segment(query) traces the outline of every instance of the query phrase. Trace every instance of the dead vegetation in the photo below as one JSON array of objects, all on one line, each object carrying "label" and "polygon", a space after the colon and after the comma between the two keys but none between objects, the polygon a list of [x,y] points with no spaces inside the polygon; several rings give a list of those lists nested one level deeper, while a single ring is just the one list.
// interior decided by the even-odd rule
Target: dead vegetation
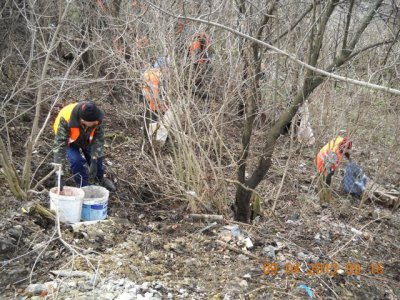
[{"label": "dead vegetation", "polygon": [[[43,289],[41,295],[61,299],[108,295],[113,299],[126,292],[165,298],[228,299],[305,298],[304,283],[318,299],[399,299],[400,211],[395,209],[396,199],[386,207],[371,197],[363,202],[341,193],[340,172],[334,177],[335,205],[324,210],[318,203],[314,158],[317,150],[344,128],[354,140],[353,157],[376,183],[387,191],[399,189],[399,96],[354,85],[350,82],[319,77],[318,70],[308,73],[293,61],[217,27],[191,21],[183,41],[196,31],[205,30],[213,37],[213,75],[207,88],[210,98],[202,99],[192,92],[193,77],[188,76],[187,58],[179,56],[173,31],[176,20],[141,1],[115,1],[109,15],[93,5],[72,1],[70,9],[43,1],[36,8],[31,1],[5,1],[0,12],[10,24],[1,23],[0,32],[8,43],[1,45],[0,95],[1,99],[1,227],[0,240],[1,258],[0,281],[2,297],[9,298],[19,294],[23,299],[38,295],[26,288],[29,284],[52,282],[52,290]],[[369,1],[367,6],[382,4],[363,35],[348,63],[329,65],[347,54],[345,46],[355,35],[345,36],[346,26],[354,31],[368,11],[355,1],[312,1],[295,5],[287,1],[238,1],[238,10],[228,8],[224,2],[209,3],[210,7],[163,1],[162,7],[179,15],[199,17],[203,13],[208,18],[295,54],[303,62],[338,76],[398,89],[398,28],[392,22],[396,6],[390,1]],[[108,210],[110,221],[74,230],[28,213],[28,207],[48,204],[47,192],[53,182],[41,180],[51,172],[52,122],[60,107],[83,98],[93,99],[106,110],[107,132],[105,161],[107,176],[116,182],[117,192],[111,194]],[[139,94],[142,73],[158,57],[168,54],[173,63],[167,97],[179,117],[179,126],[161,151],[146,151],[143,135],[143,102]],[[320,84],[307,91],[316,144],[307,147],[295,140],[295,135],[281,135],[279,130],[291,117],[305,98],[300,86],[307,83],[310,74]],[[261,200],[261,210],[250,225],[235,221],[231,207],[240,189]],[[255,185],[248,182],[266,150],[270,164],[267,175]],[[277,270],[266,275],[266,263],[276,263]],[[122,37],[123,51],[116,50],[115,37]],[[151,41],[142,48],[136,46],[144,35]],[[323,15],[327,18],[326,36],[322,39]],[[244,115],[237,114],[239,103],[244,104]],[[59,22],[63,9],[67,22]],[[243,221],[247,221],[249,211],[243,211]],[[356,264],[360,264],[360,271],[349,269]],[[329,272],[315,267],[328,265]],[[317,49],[312,59],[309,48]],[[350,13],[355,21],[345,21]],[[338,274],[329,273],[338,266]],[[18,195],[30,202],[17,200]]]}]

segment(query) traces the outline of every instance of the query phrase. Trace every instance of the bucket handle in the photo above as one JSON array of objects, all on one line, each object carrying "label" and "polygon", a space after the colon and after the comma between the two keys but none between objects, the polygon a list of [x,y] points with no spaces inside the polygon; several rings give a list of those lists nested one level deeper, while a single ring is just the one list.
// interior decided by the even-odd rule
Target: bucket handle
[{"label": "bucket handle", "polygon": [[51,163],[51,165],[52,165],[56,168],[58,168],[57,172],[56,170],[57,178],[57,194],[60,194],[61,192],[61,181],[62,169],[62,165],[58,163]]}]

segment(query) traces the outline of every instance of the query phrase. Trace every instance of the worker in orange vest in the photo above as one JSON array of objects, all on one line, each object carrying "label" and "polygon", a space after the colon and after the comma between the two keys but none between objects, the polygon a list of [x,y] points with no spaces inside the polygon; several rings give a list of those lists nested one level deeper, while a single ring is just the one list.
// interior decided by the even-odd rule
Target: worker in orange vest
[{"label": "worker in orange vest", "polygon": [[168,110],[168,106],[166,102],[166,78],[168,71],[168,63],[166,57],[159,57],[153,66],[154,67],[147,69],[143,75],[142,93],[145,101],[145,136],[148,137],[147,132],[149,122],[158,122],[161,118],[164,113]]},{"label": "worker in orange vest", "polygon": [[[53,126],[55,134],[54,145],[54,163],[64,165],[65,157],[67,157],[74,179],[78,186],[88,186],[90,181],[99,183],[111,191],[115,190],[114,184],[108,179],[104,177],[103,157],[104,155],[104,123],[103,125],[104,112],[92,102],[87,101],[70,104],[61,109],[55,121]],[[86,172],[85,163],[89,164],[89,174]],[[60,189],[62,190],[64,180],[62,180]],[[55,179],[58,185],[58,173]]]},{"label": "worker in orange vest", "polygon": [[212,72],[210,50],[210,39],[208,35],[204,32],[200,32],[193,35],[192,40],[189,45],[188,50],[188,54],[192,64],[192,69],[194,73],[195,93],[203,98],[208,98],[208,93],[203,85],[206,81],[206,77]]},{"label": "worker in orange vest", "polygon": [[352,148],[352,142],[349,138],[345,137],[338,136],[323,147],[322,147],[316,157],[316,164],[319,175],[319,190],[320,199],[321,203],[330,203],[332,199],[332,195],[330,187],[332,181],[332,177],[334,174],[336,169],[340,163],[343,155],[348,159],[350,159],[350,151]]}]

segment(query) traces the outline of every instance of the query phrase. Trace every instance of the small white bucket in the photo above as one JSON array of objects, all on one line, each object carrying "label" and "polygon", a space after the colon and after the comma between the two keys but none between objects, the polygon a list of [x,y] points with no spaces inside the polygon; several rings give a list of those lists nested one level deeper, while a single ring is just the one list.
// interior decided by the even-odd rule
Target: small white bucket
[{"label": "small white bucket", "polygon": [[62,193],[57,195],[58,187],[55,187],[49,190],[50,202],[50,209],[54,210],[58,215],[61,222],[70,223],[76,223],[80,221],[81,217],[82,206],[84,195],[84,191],[79,188],[67,186],[64,186]]},{"label": "small white bucket", "polygon": [[107,208],[108,204],[109,192],[106,188],[99,186],[91,185],[93,186],[86,186],[82,188],[85,194],[83,200],[82,213],[81,217],[83,221],[89,221],[102,220],[107,217]]}]

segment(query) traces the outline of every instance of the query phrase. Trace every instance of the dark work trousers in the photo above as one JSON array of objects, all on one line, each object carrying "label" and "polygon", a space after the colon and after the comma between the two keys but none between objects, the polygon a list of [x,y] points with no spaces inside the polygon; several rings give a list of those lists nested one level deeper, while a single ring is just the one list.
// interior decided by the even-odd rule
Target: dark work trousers
[{"label": "dark work trousers", "polygon": [[320,173],[318,180],[318,190],[321,205],[322,204],[326,203],[329,204],[332,202],[333,198],[331,186],[330,187],[331,183],[329,179],[328,181],[327,178],[321,174]]},{"label": "dark work trousers", "polygon": [[[90,166],[91,159],[90,150],[88,149],[72,147],[67,147],[67,158],[75,181],[77,185],[83,187],[89,185],[89,179],[87,171],[85,167],[85,162]],[[98,157],[97,162],[97,180],[102,180],[104,175],[103,159]],[[82,150],[82,155],[81,153]]]}]

